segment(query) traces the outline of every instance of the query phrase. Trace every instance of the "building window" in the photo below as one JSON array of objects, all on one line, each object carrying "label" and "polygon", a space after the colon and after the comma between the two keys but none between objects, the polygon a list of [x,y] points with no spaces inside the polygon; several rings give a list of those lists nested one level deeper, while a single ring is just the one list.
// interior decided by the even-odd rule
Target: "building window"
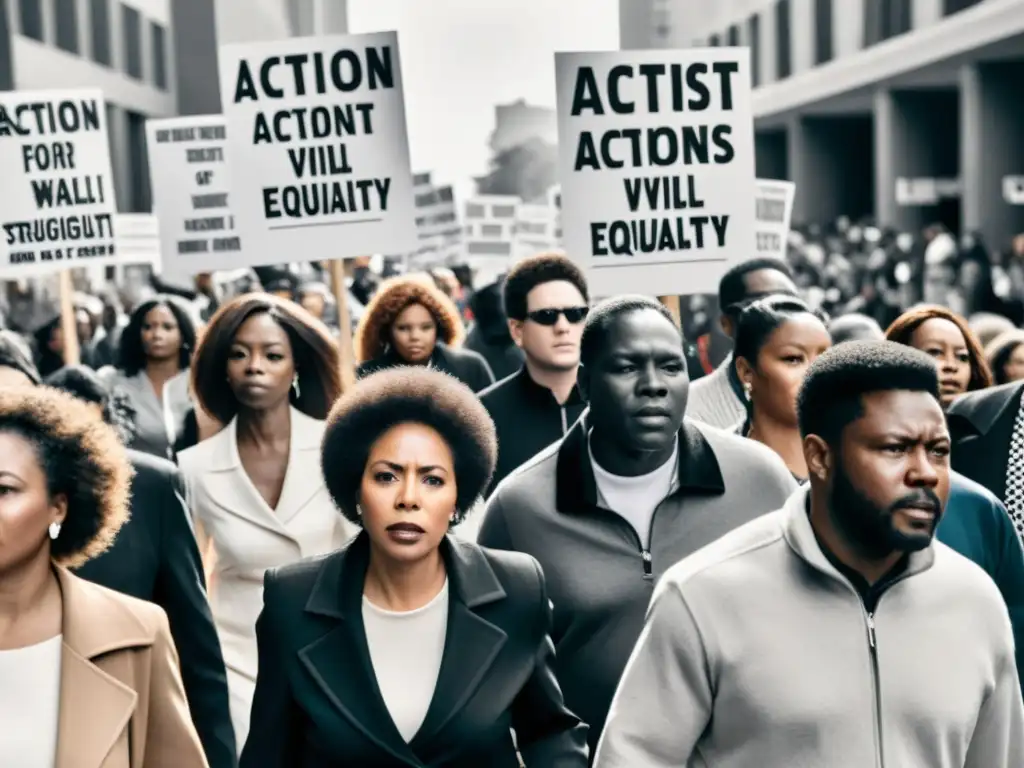
[{"label": "building window", "polygon": [[787,78],[792,74],[791,53],[790,4],[790,0],[779,0],[775,7],[777,41],[776,52],[776,79],[781,80]]},{"label": "building window", "polygon": [[709,46],[714,47],[719,47],[721,43],[720,40],[720,36],[717,34],[712,34],[709,38]]},{"label": "building window", "polygon": [[121,9],[125,59],[125,71],[131,77],[141,80],[143,76],[142,65],[141,38],[141,18],[138,11],[122,3]]},{"label": "building window", "polygon": [[41,0],[19,0],[20,24],[21,35],[39,41],[44,41],[43,23]]},{"label": "building window", "polygon": [[129,164],[131,177],[131,200],[130,211],[136,213],[147,213],[151,211],[151,200],[149,168],[146,146],[145,126],[146,118],[138,113],[127,111],[127,118]]},{"label": "building window", "polygon": [[760,85],[761,76],[760,73],[760,19],[759,15],[755,14],[748,19],[748,34],[751,62],[751,79],[752,87],[756,87]]},{"label": "building window", "polygon": [[869,47],[899,35],[909,32],[912,24],[912,0],[866,0],[864,8],[864,47]]},{"label": "building window", "polygon": [[54,11],[56,22],[56,45],[61,49],[74,54],[79,54],[79,47],[76,0],[54,0]]},{"label": "building window", "polygon": [[728,45],[731,47],[736,47],[740,45],[739,34],[739,29],[737,25],[733,25],[729,27],[727,33]]},{"label": "building window", "polygon": [[151,25],[151,33],[153,64],[153,76],[155,85],[159,88],[166,90],[167,86],[166,47],[165,30],[161,25],[154,22]]},{"label": "building window", "polygon": [[91,37],[92,47],[92,59],[97,63],[108,66],[112,66],[110,26],[110,18],[108,0],[90,0]]},{"label": "building window", "polygon": [[981,0],[943,0],[943,15],[948,16],[957,13],[978,4]]},{"label": "building window", "polygon": [[833,0],[815,0],[815,64],[822,64],[832,60],[833,56],[833,21],[832,16]]}]

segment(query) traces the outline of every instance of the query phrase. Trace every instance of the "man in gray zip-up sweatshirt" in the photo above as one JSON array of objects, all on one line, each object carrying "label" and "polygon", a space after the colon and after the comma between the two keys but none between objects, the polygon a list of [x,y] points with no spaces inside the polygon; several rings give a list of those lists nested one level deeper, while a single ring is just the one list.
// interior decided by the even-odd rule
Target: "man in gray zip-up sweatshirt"
[{"label": "man in gray zip-up sweatshirt", "polygon": [[993,582],[977,565],[932,539],[949,491],[949,437],[941,407],[937,370],[928,355],[888,342],[848,342],[821,355],[809,369],[797,403],[811,485],[793,494],[782,509],[737,529],[671,568],[656,589],[643,631],[617,690],[595,761],[597,768],[750,768],[1016,768],[1024,763],[1024,704],[1017,678],[1012,634],[1006,607]]}]

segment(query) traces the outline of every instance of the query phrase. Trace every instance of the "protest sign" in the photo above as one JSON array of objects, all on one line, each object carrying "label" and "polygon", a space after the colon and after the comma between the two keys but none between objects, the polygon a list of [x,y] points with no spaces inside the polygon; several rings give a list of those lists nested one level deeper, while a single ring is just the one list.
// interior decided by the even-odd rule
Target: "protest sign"
[{"label": "protest sign", "polygon": [[755,215],[756,219],[756,256],[763,257],[785,258],[795,191],[795,184],[787,181],[758,179],[756,183]]},{"label": "protest sign", "polygon": [[656,295],[714,292],[721,275],[732,265],[751,256],[755,248],[754,206],[755,182],[749,51],[743,47],[662,51],[633,51],[556,54],[556,73],[563,238],[567,254],[585,266],[594,295],[634,292]]},{"label": "protest sign", "polygon": [[182,277],[204,272],[236,267],[240,258],[241,240],[234,228],[234,222],[229,205],[230,176],[225,147],[226,139],[225,120],[220,114],[151,120],[146,123],[148,153],[152,183],[154,210],[160,222],[162,275]]},{"label": "protest sign", "polygon": [[223,110],[227,123],[227,150],[231,163],[232,210],[244,247],[237,265],[259,265],[299,259],[316,260],[376,253],[408,253],[416,249],[415,214],[397,35],[388,33],[293,39],[253,44],[234,44],[220,47],[220,75]]},{"label": "protest sign", "polygon": [[25,92],[0,92],[0,272],[0,278],[17,278],[76,267],[108,264],[116,261],[113,217],[117,213],[108,139],[105,103],[100,90],[76,90]]}]

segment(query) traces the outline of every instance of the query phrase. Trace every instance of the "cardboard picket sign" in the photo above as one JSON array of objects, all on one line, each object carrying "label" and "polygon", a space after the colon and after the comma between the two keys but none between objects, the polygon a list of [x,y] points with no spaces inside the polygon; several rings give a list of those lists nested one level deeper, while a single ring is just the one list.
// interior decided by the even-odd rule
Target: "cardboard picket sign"
[{"label": "cardboard picket sign", "polygon": [[148,154],[153,190],[153,209],[160,223],[161,269],[162,276],[183,278],[201,272],[235,268],[242,249],[241,239],[234,228],[234,218],[229,206],[230,171],[227,159],[225,119],[221,114],[148,120],[146,124]]},{"label": "cardboard picket sign", "polygon": [[0,92],[0,217],[0,278],[10,279],[56,272],[72,267],[108,265],[117,261],[113,220],[117,210],[109,146],[105,104],[102,92],[97,89]]},{"label": "cardboard picket sign", "polygon": [[758,179],[755,205],[756,227],[756,256],[763,257],[785,258],[795,195],[795,184],[788,181]]},{"label": "cardboard picket sign", "polygon": [[743,47],[654,51],[647,50],[556,54],[556,74],[563,240],[567,253],[585,268],[594,295],[612,295],[627,292],[661,295],[715,292],[721,275],[734,264],[751,257],[755,249],[755,181],[749,50]]},{"label": "cardboard picket sign", "polygon": [[397,35],[393,31],[373,34],[302,38],[221,46],[219,56],[221,91],[231,169],[231,202],[236,228],[244,245],[234,266],[253,266],[300,260],[318,260],[378,253],[406,253],[416,249],[415,212]]}]

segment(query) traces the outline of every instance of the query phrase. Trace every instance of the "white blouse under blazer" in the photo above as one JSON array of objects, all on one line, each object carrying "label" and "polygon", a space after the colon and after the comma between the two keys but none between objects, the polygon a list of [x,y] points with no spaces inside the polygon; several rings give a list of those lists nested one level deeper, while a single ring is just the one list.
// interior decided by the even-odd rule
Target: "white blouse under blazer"
[{"label": "white blouse under blazer", "polygon": [[336,550],[358,531],[335,507],[327,492],[321,470],[320,449],[325,424],[292,408],[290,453],[286,475],[276,511],[271,509],[243,468],[237,447],[237,418],[232,420],[222,431],[179,454],[179,463],[187,485],[191,512],[201,524],[206,537],[213,542],[216,558],[211,580],[210,601],[226,664],[232,719],[239,752],[247,737],[251,704],[257,672],[257,649],[254,626],[262,607],[263,578],[265,570]]}]

